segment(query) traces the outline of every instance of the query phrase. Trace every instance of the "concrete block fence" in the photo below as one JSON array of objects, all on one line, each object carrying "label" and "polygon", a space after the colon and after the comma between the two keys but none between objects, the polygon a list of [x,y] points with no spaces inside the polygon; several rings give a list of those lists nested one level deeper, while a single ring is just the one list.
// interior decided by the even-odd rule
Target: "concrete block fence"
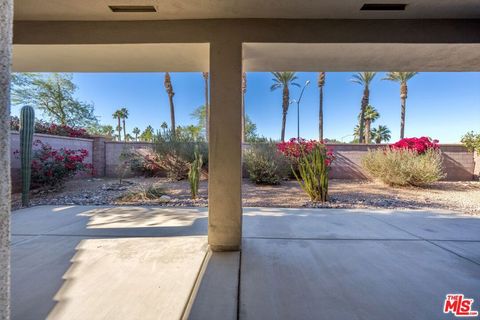
[{"label": "concrete block fence", "polygon": [[[144,150],[144,152],[152,152],[154,144],[142,142],[119,142],[109,141],[102,137],[95,137],[91,139],[65,137],[40,134],[35,134],[33,138],[49,144],[56,149],[64,148],[75,149],[86,149],[89,153],[86,162],[93,164],[96,177],[117,177],[121,153],[126,149]],[[465,181],[478,179],[480,175],[480,155],[466,150],[464,146],[457,144],[444,144],[440,146],[444,157],[444,164],[446,175],[446,180],[455,181]],[[369,149],[373,149],[385,147],[385,145],[339,144],[328,144],[333,148],[336,158],[331,170],[331,178],[338,179],[363,179],[368,178],[361,166],[361,159]],[[11,162],[12,184],[14,192],[18,192],[21,180],[20,169],[20,158],[13,154],[20,146],[19,132],[11,132]],[[248,149],[248,144],[244,144],[243,149]]]}]

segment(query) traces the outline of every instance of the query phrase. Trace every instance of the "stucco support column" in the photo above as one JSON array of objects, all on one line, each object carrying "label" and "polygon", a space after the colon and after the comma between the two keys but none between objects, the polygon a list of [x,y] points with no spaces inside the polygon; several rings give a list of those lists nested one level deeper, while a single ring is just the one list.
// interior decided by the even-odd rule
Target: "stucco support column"
[{"label": "stucco support column", "polygon": [[211,99],[209,117],[209,218],[208,239],[210,247],[215,251],[228,251],[239,250],[241,245],[242,221],[241,186],[242,182],[241,175],[241,125],[242,121],[241,92],[242,70],[242,43],[233,41],[210,43],[210,93]]},{"label": "stucco support column", "polygon": [[10,209],[11,180],[10,175],[10,127],[9,123],[10,111],[10,79],[11,57],[12,31],[13,5],[13,0],[0,0],[0,320],[8,320],[10,316]]}]

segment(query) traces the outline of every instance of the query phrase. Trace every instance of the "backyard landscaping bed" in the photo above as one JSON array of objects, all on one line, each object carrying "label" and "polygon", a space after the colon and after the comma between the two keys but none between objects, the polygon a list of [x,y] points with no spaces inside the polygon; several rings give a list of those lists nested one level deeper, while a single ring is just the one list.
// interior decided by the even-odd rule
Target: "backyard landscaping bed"
[{"label": "backyard landscaping bed", "polygon": [[[243,205],[249,207],[290,207],[365,208],[410,209],[440,209],[451,210],[469,214],[480,215],[480,181],[469,181],[455,182],[445,181],[433,183],[427,188],[405,187],[391,187],[380,183],[363,180],[330,180],[329,197],[329,202],[316,204],[309,201],[308,197],[300,188],[296,181],[283,181],[281,185],[273,186],[256,185],[245,179],[243,185]],[[191,200],[189,181],[170,182],[163,178],[134,178],[128,179],[120,185],[118,179],[106,179],[85,179],[68,181],[60,191],[51,190],[33,191],[30,205],[135,205],[203,207],[207,205],[207,180],[200,181],[199,194],[197,200]],[[152,184],[161,192],[162,196],[152,200],[142,197],[130,197],[131,194],[143,194]],[[12,210],[19,209],[21,205],[21,194],[13,194],[12,199]]]}]

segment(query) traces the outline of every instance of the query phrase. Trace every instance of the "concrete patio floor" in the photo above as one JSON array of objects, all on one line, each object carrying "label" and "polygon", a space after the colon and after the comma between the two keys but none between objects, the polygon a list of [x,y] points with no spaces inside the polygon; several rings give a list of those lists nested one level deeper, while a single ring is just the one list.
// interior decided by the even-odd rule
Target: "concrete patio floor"
[{"label": "concrete patio floor", "polygon": [[480,310],[480,218],[455,215],[440,212],[307,209],[246,208],[244,212],[243,253],[211,253],[207,246],[207,211],[202,208],[188,209],[182,208],[43,206],[13,212],[12,233],[12,319],[181,319],[444,319],[454,319],[453,315],[444,315],[441,310],[447,293],[463,293],[466,297],[475,299],[474,309]]}]

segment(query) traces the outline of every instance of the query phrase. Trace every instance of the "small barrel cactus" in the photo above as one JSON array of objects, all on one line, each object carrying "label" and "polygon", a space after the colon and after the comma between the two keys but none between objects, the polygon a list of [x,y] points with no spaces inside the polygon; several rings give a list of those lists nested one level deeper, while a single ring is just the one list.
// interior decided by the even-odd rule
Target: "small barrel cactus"
[{"label": "small barrel cactus", "polygon": [[19,129],[20,135],[20,150],[21,164],[22,186],[22,206],[29,206],[29,193],[31,181],[32,148],[33,137],[34,129],[34,125],[35,117],[34,108],[30,106],[25,106],[21,108],[20,117],[20,125]]},{"label": "small barrel cactus", "polygon": [[192,199],[196,199],[198,195],[199,184],[201,172],[202,164],[203,166],[202,155],[198,153],[200,152],[195,152],[194,157],[195,155],[194,161],[191,163],[190,168],[188,175],[188,178],[190,183],[191,195]]}]

